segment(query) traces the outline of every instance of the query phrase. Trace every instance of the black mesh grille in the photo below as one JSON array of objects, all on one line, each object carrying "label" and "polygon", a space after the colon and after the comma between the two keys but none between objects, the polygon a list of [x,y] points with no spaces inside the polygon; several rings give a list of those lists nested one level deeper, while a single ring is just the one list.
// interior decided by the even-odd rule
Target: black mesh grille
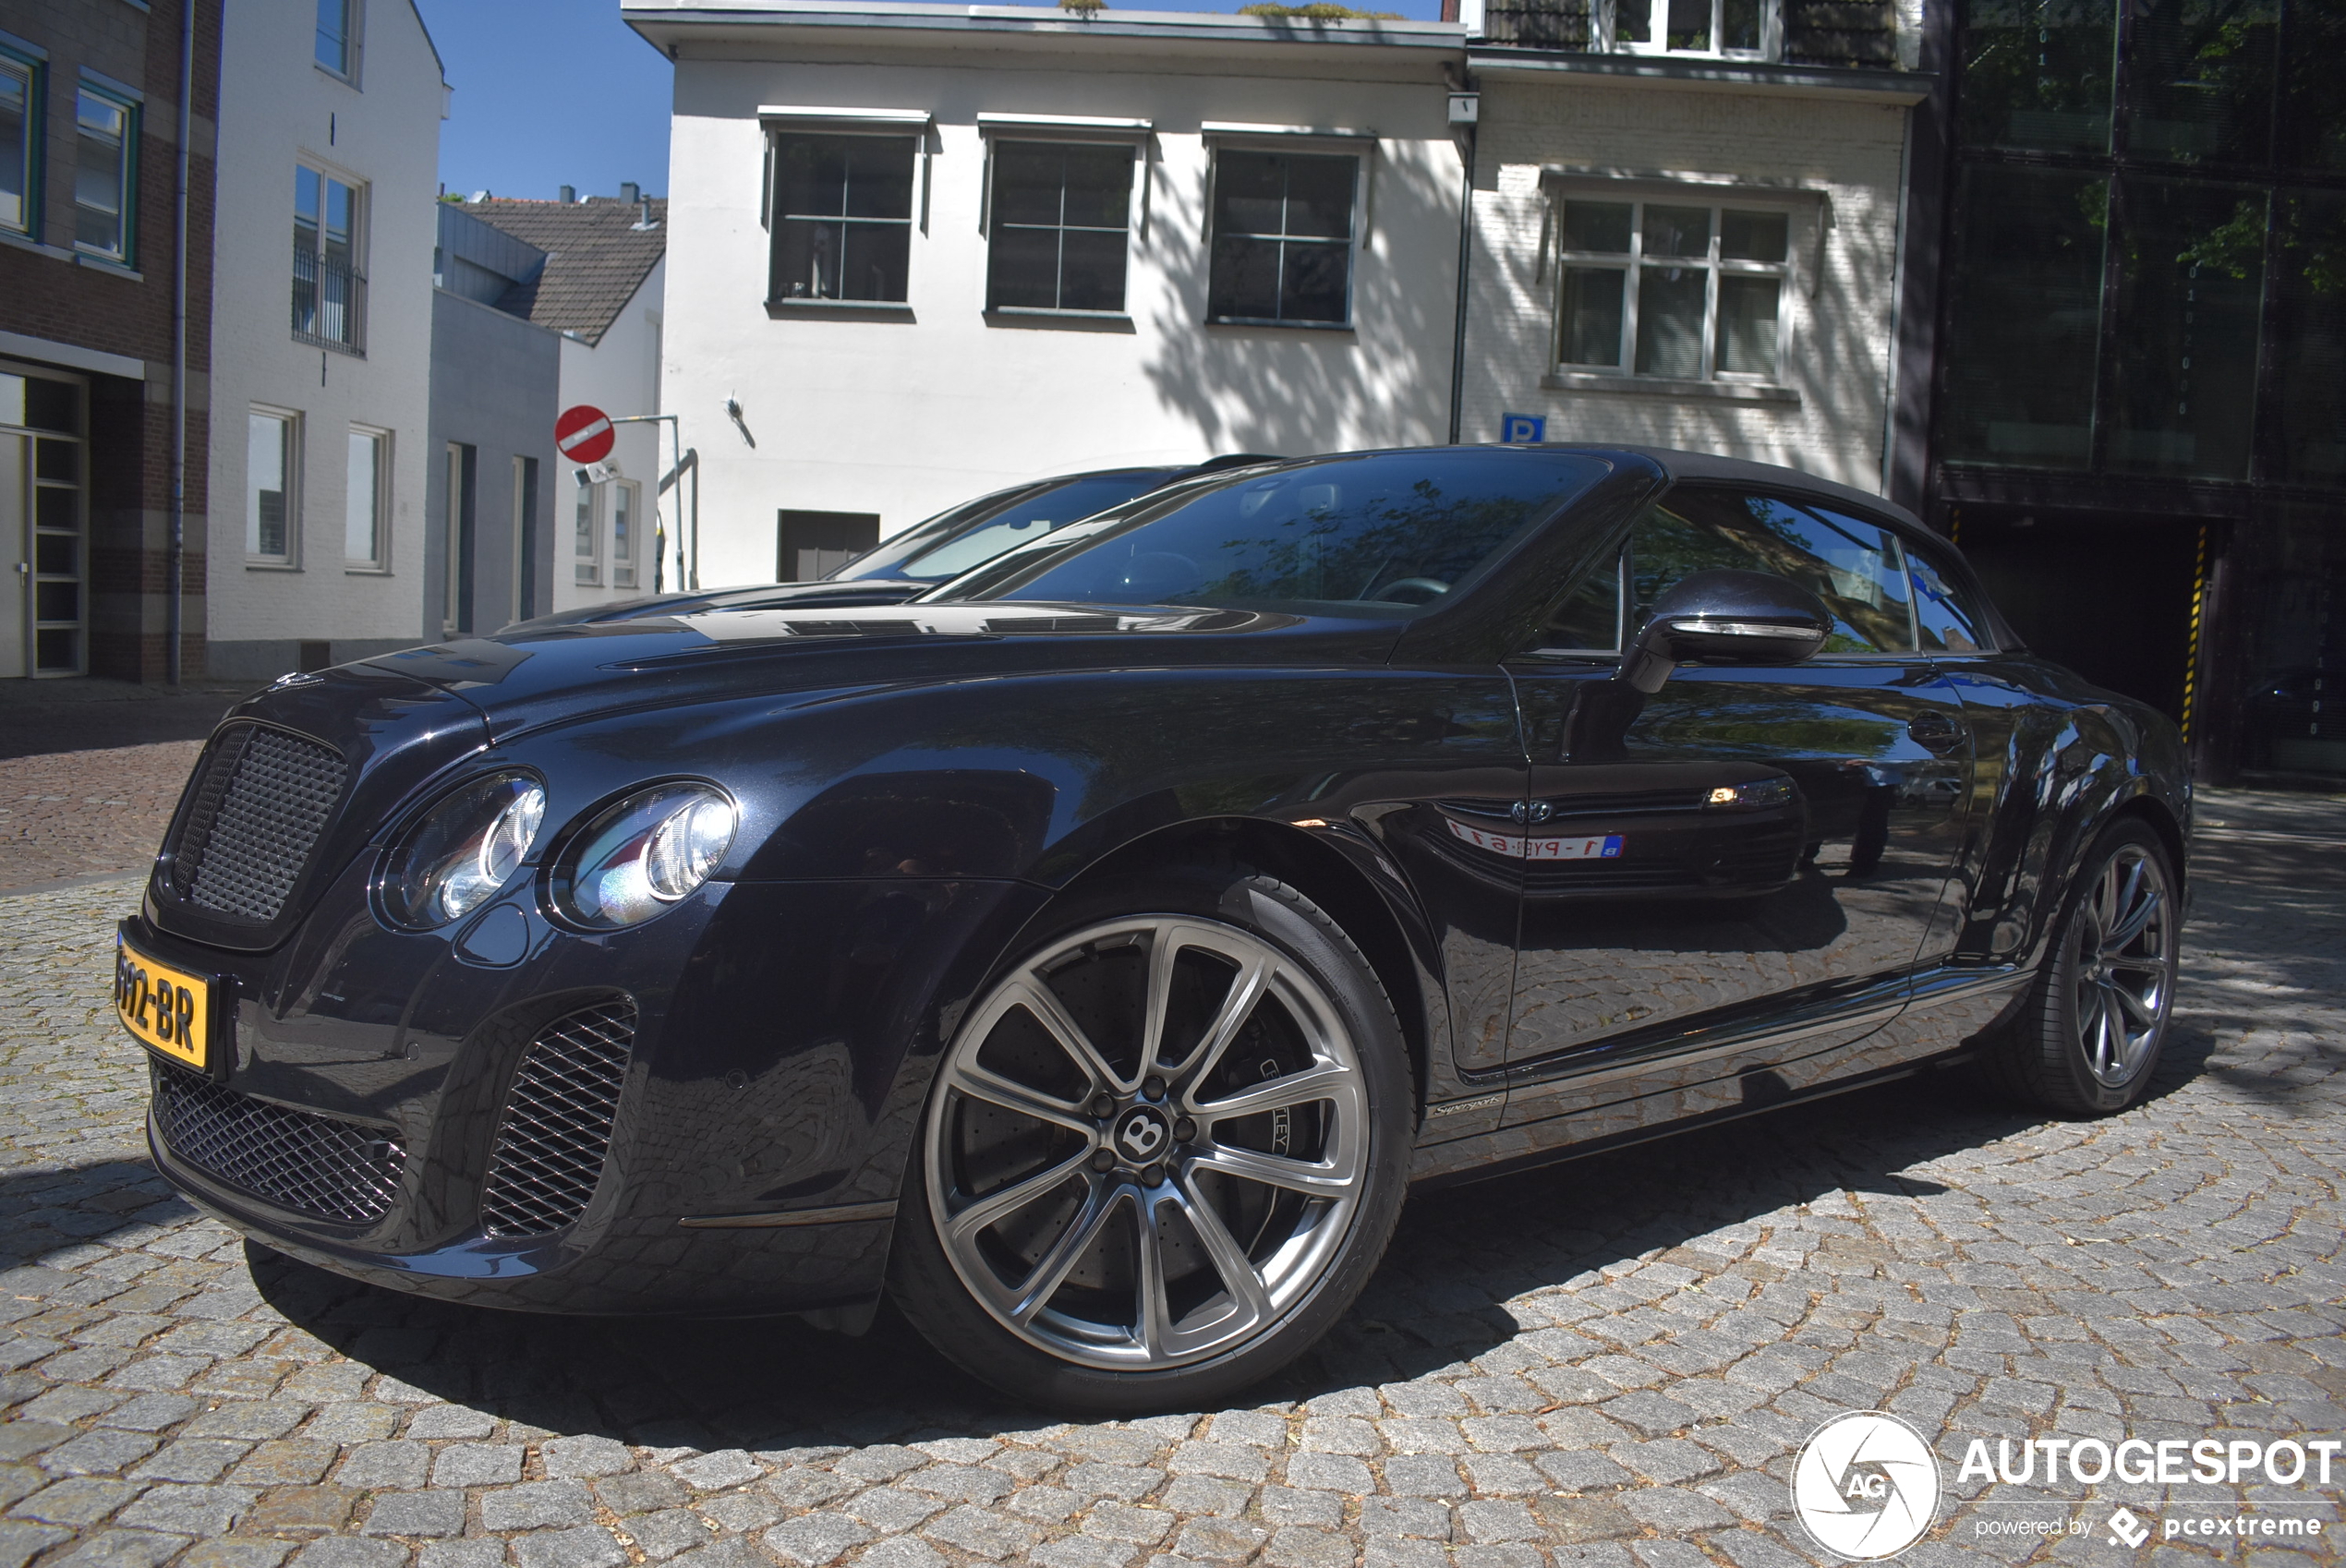
[{"label": "black mesh grille", "polygon": [[575,1223],[592,1196],[605,1160],[631,1049],[636,1014],[633,1003],[621,1000],[574,1011],[548,1025],[526,1047],[510,1092],[484,1188],[481,1215],[487,1234],[502,1236],[542,1235]]},{"label": "black mesh grille", "polygon": [[394,1203],[406,1153],[398,1138],[376,1128],[249,1098],[184,1068],[153,1061],[154,1106],[162,1138],[175,1155],[237,1188],[283,1208],[347,1224],[369,1224],[382,1218]]},{"label": "black mesh grille", "polygon": [[233,729],[213,749],[194,788],[195,797],[172,860],[174,888],[192,904],[239,918],[265,923],[278,916],[339,796],[346,769],[343,757],[323,744],[277,730],[248,724]]}]

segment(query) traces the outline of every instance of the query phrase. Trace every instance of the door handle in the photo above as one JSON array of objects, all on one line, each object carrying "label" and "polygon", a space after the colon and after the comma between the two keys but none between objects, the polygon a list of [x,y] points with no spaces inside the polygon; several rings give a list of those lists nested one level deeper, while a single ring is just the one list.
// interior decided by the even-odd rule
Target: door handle
[{"label": "door handle", "polygon": [[1926,712],[1917,715],[1907,722],[1906,728],[1910,739],[1927,751],[1942,755],[1962,746],[1969,736],[1965,727],[1938,712]]}]

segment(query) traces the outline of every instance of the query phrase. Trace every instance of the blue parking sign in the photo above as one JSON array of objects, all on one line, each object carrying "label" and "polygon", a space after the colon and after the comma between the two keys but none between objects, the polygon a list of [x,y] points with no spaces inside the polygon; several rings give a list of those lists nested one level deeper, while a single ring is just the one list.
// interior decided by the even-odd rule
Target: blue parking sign
[{"label": "blue parking sign", "polygon": [[1501,440],[1502,444],[1536,444],[1544,440],[1544,417],[1508,413],[1503,415]]}]

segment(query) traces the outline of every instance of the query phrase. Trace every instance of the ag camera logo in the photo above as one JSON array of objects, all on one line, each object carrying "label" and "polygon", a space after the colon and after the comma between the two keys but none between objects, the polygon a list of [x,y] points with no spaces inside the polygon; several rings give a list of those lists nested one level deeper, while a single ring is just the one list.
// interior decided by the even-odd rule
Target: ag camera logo
[{"label": "ag camera logo", "polygon": [[1829,1552],[1855,1562],[1892,1558],[1921,1538],[1933,1522],[1941,1501],[1941,1479],[1938,1460],[1918,1431],[1899,1417],[1880,1411],[1842,1415],[1823,1424],[1811,1435],[1798,1455],[1791,1486],[1793,1506],[1810,1537]]}]

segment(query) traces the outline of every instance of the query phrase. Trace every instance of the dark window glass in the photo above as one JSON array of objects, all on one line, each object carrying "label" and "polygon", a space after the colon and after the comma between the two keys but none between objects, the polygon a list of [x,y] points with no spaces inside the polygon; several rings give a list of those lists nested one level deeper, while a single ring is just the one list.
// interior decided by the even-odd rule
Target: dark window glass
[{"label": "dark window glass", "polygon": [[1133,154],[1131,148],[1001,142],[993,151],[991,232],[988,259],[988,308],[1119,312],[1123,308]]},{"label": "dark window glass", "polygon": [[34,208],[40,137],[35,108],[37,68],[31,62],[0,52],[0,227],[22,234],[37,233],[39,226]]},{"label": "dark window glass", "polygon": [[76,388],[68,383],[29,377],[24,381],[24,423],[31,428],[70,434],[79,433],[79,399]]},{"label": "dark window glass", "polygon": [[1626,255],[1630,251],[1634,206],[1629,203],[1570,201],[1565,202],[1562,230],[1562,247],[1565,250]]},{"label": "dark window glass", "polygon": [[1964,170],[1957,197],[1958,262],[1952,274],[1954,296],[1942,434],[1947,457],[2026,468],[2083,468],[2090,456],[2108,186],[2101,176],[2023,169],[1973,167]]},{"label": "dark window glass", "polygon": [[1650,509],[1633,527],[1630,543],[1633,627],[1642,625],[1655,600],[1669,587],[1694,572],[1716,569],[1764,572],[1786,577],[1817,594],[1837,619],[1824,652],[1910,652],[1916,645],[1898,541],[1889,531],[1856,519],[1763,496],[1721,491],[1686,490]]},{"label": "dark window glass", "polygon": [[2116,469],[2244,478],[2251,442],[2267,199],[2264,191],[2152,180],[2122,181],[2121,268],[2115,336],[2117,415],[2108,459]]},{"label": "dark window glass", "polygon": [[985,521],[912,558],[901,570],[904,576],[940,583],[974,568],[1013,548],[1040,537],[1058,527],[1122,503],[1154,487],[1160,477],[1156,473],[1114,475],[1074,480],[1030,496]]},{"label": "dark window glass", "polygon": [[1562,651],[1616,651],[1620,644],[1620,560],[1616,557],[1578,585],[1549,615],[1541,634],[1542,647]]},{"label": "dark window glass", "polygon": [[2285,190],[2279,195],[2283,237],[2274,283],[2280,327],[2274,339],[2278,354],[2276,412],[2284,476],[2289,481],[2336,484],[2346,477],[2346,192]]},{"label": "dark window glass", "polygon": [[2283,145],[2278,151],[2284,164],[2315,169],[2346,170],[2346,0],[2289,0],[2288,49],[2282,66],[2285,96],[2279,128]]},{"label": "dark window glass", "polygon": [[1625,305],[1626,271],[1615,269],[1568,267],[1564,271],[1558,361],[1567,365],[1618,367],[1621,361]]},{"label": "dark window glass", "polygon": [[1990,645],[1985,619],[1955,579],[1928,549],[1907,549],[1905,553],[1911,578],[1919,645],[1924,653],[1964,655],[1985,651]]},{"label": "dark window glass", "polygon": [[776,137],[771,298],[899,302],[906,300],[916,139],[909,136],[812,135],[782,134]]},{"label": "dark window glass", "polygon": [[46,574],[78,575],[78,539],[71,535],[36,534],[34,566],[36,573]]},{"label": "dark window glass", "polygon": [[1709,51],[1711,47],[1711,0],[1667,0],[1667,47],[1674,50]]},{"label": "dark window glass", "polygon": [[71,529],[78,527],[76,503],[79,490],[54,487],[38,487],[34,492],[36,526],[42,528]]},{"label": "dark window glass", "polygon": [[37,478],[66,483],[78,482],[79,448],[72,441],[42,440],[35,442],[35,474]]},{"label": "dark window glass", "polygon": [[1959,136],[1969,145],[2066,151],[2106,151],[2109,145],[2117,0],[1971,0],[1965,16]]},{"label": "dark window glass", "polygon": [[2273,65],[2280,0],[2139,0],[2134,10],[2128,66],[2128,149],[2135,157],[2194,162],[2205,159],[2255,163],[2267,161],[2272,113]]},{"label": "dark window glass", "polygon": [[1148,501],[1011,551],[961,584],[961,598],[1247,608],[1408,618],[1436,605],[1523,530],[1587,488],[1607,470],[1603,462],[1583,456],[1471,449],[1335,458],[1249,476]]},{"label": "dark window glass", "polygon": [[1348,320],[1353,200],[1359,161],[1353,157],[1225,151],[1217,154],[1208,314],[1212,320],[1341,323]]},{"label": "dark window glass", "polygon": [[79,585],[74,581],[36,583],[34,589],[36,619],[46,621],[78,621],[79,617]]},{"label": "dark window glass", "polygon": [[70,629],[41,629],[34,633],[35,667],[42,671],[73,671],[79,668],[79,631]]}]

